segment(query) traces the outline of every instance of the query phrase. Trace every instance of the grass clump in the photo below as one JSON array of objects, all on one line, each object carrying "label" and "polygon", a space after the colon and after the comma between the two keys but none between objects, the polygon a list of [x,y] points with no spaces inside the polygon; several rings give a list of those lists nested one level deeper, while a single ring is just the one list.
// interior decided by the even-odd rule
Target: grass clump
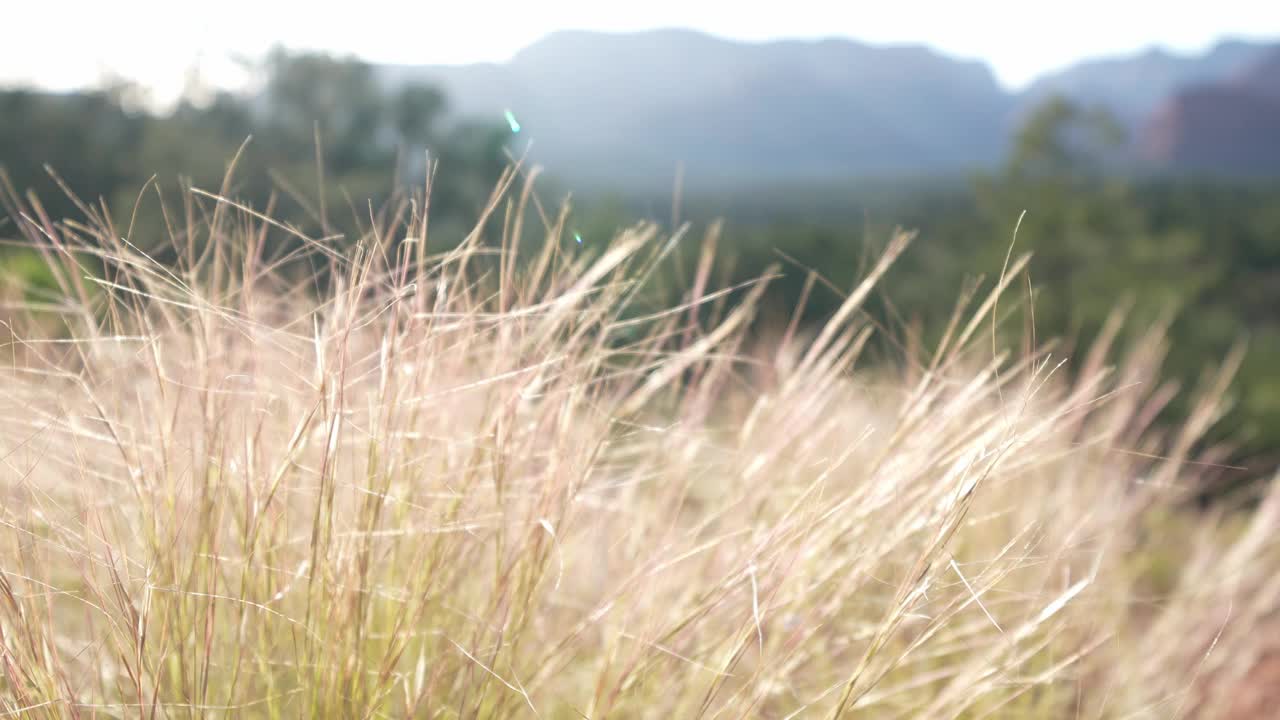
[{"label": "grass clump", "polygon": [[[897,718],[1248,717],[1276,647],[1266,640],[1280,593],[1280,493],[1267,489],[1252,514],[1184,511],[1202,468],[1190,451],[1223,408],[1229,366],[1206,382],[1197,412],[1178,430],[1151,426],[1169,391],[1156,382],[1163,347],[1157,331],[1110,368],[1106,339],[1067,376],[1047,347],[1016,355],[993,353],[992,320],[1023,261],[960,306],[930,360],[890,370],[859,361],[876,328],[859,307],[909,238],[900,234],[829,322],[809,334],[792,325],[771,335],[751,322],[767,278],[740,288],[711,289],[709,250],[681,304],[662,310],[642,305],[644,280],[675,244],[650,225],[624,230],[609,246],[578,248],[561,215],[521,228],[532,193],[512,194],[509,172],[468,241],[440,255],[428,254],[428,226],[412,201],[375,216],[346,254],[221,198],[193,192],[162,243],[124,236],[89,207],[84,223],[52,223],[29,211],[21,224],[60,290],[46,302],[19,291],[6,306],[0,440],[0,715],[28,717]],[[298,281],[300,257],[327,281]]]}]

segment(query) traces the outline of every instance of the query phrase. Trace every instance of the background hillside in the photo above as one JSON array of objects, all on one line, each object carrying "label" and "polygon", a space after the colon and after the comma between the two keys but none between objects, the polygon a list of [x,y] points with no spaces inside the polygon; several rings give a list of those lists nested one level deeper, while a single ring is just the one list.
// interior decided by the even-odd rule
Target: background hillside
[{"label": "background hillside", "polygon": [[1221,82],[1236,75],[1257,62],[1277,45],[1236,41],[1223,41],[1201,55],[1177,54],[1156,47],[1134,56],[1099,58],[1082,62],[1040,78],[1018,96],[1020,108],[1028,109],[1056,94],[1087,104],[1104,106],[1129,128],[1137,129],[1164,103],[1177,93],[1191,86]]},{"label": "background hillside", "polygon": [[[1201,55],[1178,55],[1156,49],[1134,56],[1090,60],[1041,78],[1021,92],[1006,92],[983,62],[951,58],[920,46],[873,46],[843,39],[745,44],[686,30],[662,30],[629,34],[557,32],[517,53],[508,63],[464,66],[380,67],[380,77],[391,87],[414,81],[441,87],[451,99],[454,113],[461,117],[498,117],[512,109],[533,145],[530,155],[574,185],[604,183],[621,190],[668,188],[681,161],[691,187],[722,188],[764,178],[787,181],[957,174],[995,166],[1005,159],[1011,137],[1037,106],[1057,96],[1111,113],[1132,139],[1126,150],[1135,170],[1163,172],[1207,169],[1229,175],[1280,175],[1280,167],[1254,152],[1255,145],[1273,142],[1274,113],[1258,118],[1262,102],[1243,87],[1259,84],[1274,88],[1280,74],[1268,69],[1280,51],[1280,45],[1226,41]],[[1195,108],[1213,104],[1214,123],[1206,125]]]},{"label": "background hillside", "polygon": [[1275,177],[1280,171],[1280,48],[1274,46],[1226,76],[1213,81],[1178,89],[1150,116],[1140,135],[1142,159],[1151,166],[1187,173],[1233,176]]}]

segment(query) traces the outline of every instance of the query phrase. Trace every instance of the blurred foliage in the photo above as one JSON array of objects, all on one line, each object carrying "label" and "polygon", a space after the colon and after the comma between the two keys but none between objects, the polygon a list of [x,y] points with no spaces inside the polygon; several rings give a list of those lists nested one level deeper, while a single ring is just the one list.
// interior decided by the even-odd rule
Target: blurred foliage
[{"label": "blurred foliage", "polygon": [[[897,337],[915,334],[924,353],[937,342],[963,289],[981,274],[990,289],[1009,251],[1033,253],[1029,272],[1034,302],[1023,282],[1011,289],[1006,309],[1020,305],[1019,314],[1004,326],[1015,345],[1029,339],[1032,306],[1037,340],[1058,337],[1067,342],[1057,356],[1089,344],[1116,308],[1127,309],[1126,331],[1134,337],[1158,322],[1171,322],[1166,373],[1184,389],[1165,414],[1170,422],[1179,419],[1205,371],[1222,361],[1239,341],[1246,341],[1248,350],[1234,386],[1236,408],[1209,439],[1232,446],[1231,459],[1247,464],[1254,475],[1270,474],[1280,459],[1280,198],[1280,184],[1127,176],[1116,168],[1126,146],[1122,130],[1107,114],[1054,98],[1038,109],[1017,133],[1003,168],[968,178],[899,179],[845,186],[762,188],[746,194],[684,198],[685,216],[701,224],[721,215],[729,220],[721,246],[723,283],[741,282],[780,262],[785,275],[771,284],[775,320],[783,318],[800,300],[810,270],[823,277],[806,300],[805,317],[813,322],[831,314],[878,254],[896,226],[920,231],[917,241],[892,269],[866,308]],[[698,249],[694,242],[661,283],[676,293],[689,286]],[[653,203],[632,205],[633,213],[665,220],[671,216],[651,210]],[[891,342],[879,348],[900,363],[907,348]],[[617,217],[616,201],[610,201],[606,218]]]},{"label": "blurred foliage", "polygon": [[[90,203],[105,202],[117,221],[127,218],[152,175],[164,196],[175,200],[181,187],[194,186],[217,193],[232,159],[248,138],[253,137],[239,159],[229,195],[260,210],[274,202],[273,216],[313,233],[353,235],[368,218],[368,201],[377,207],[393,192],[424,187],[429,159],[440,167],[431,202],[438,226],[459,225],[478,212],[507,161],[504,150],[509,133],[502,125],[446,124],[447,99],[436,89],[419,85],[383,88],[370,65],[353,59],[276,50],[257,69],[261,91],[242,95],[194,87],[167,113],[139,111],[135,88],[122,85],[101,90],[62,94],[15,90],[0,92],[0,162],[16,192],[34,191],[54,219],[81,214],[44,167],[50,168],[73,194]],[[142,202],[139,221],[159,229],[159,209],[154,199]]]}]

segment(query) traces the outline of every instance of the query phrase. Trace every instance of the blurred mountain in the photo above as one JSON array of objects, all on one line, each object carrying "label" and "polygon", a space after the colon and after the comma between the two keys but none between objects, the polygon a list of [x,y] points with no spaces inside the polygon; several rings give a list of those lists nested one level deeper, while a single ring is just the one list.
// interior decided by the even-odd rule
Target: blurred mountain
[{"label": "blurred mountain", "polygon": [[1088,60],[1038,79],[1020,95],[1018,102],[1019,116],[1053,95],[1062,95],[1082,104],[1106,107],[1127,128],[1136,129],[1174,93],[1189,87],[1224,80],[1238,73],[1277,46],[1273,44],[1233,41],[1221,42],[1203,54],[1175,54],[1156,47],[1136,55]]},{"label": "blurred mountain", "polygon": [[[1232,167],[1271,126],[1258,115],[1263,100],[1238,88],[1254,74],[1273,79],[1260,64],[1280,46],[1230,40],[1201,55],[1179,55],[1156,49],[1130,57],[1091,60],[1041,78],[1021,94],[1004,91],[983,62],[953,59],[921,46],[872,46],[842,39],[741,43],[682,29],[622,34],[570,31],[553,33],[517,54],[508,63],[461,66],[383,66],[379,76],[386,83],[426,82],[444,89],[455,115],[499,118],[509,108],[521,124],[518,152],[531,140],[530,157],[580,189],[608,185],[633,189],[670,189],[679,162],[693,186],[901,176],[958,174],[1000,163],[1012,133],[1029,110],[1057,93],[1084,105],[1104,107],[1137,135],[1134,144],[1155,167],[1179,168],[1182,160],[1157,160],[1189,144]],[[1217,83],[1229,83],[1234,89],[1203,94]],[[1216,139],[1188,141],[1188,133]]]},{"label": "blurred mountain", "polygon": [[1234,84],[1247,90],[1274,100],[1280,100],[1280,45],[1276,45],[1260,58],[1246,66],[1231,79]]},{"label": "blurred mountain", "polygon": [[532,157],[577,183],[601,181],[671,185],[677,162],[682,160],[691,182],[717,182],[757,177],[771,180],[841,178],[871,175],[958,171],[989,163],[1000,154],[1005,138],[1000,124],[1011,107],[1011,98],[999,88],[988,68],[979,62],[953,60],[922,47],[874,47],[846,40],[786,41],[758,44],[733,42],[690,31],[666,30],[629,34],[559,32],[533,44],[502,65],[391,67],[382,69],[388,82],[423,81],[441,86],[456,113],[496,116],[511,108],[533,143]]},{"label": "blurred mountain", "polygon": [[1186,174],[1221,176],[1280,176],[1280,47],[1276,47],[1220,81],[1193,86],[1174,93],[1150,118],[1139,134],[1141,159],[1150,167],[1159,171]]}]

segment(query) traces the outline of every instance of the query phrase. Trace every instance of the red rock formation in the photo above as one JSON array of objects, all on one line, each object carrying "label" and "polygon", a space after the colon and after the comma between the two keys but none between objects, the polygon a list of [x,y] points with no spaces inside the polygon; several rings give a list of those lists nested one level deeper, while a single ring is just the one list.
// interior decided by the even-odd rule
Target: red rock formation
[{"label": "red rock formation", "polygon": [[1174,95],[1149,119],[1140,135],[1140,156],[1153,168],[1181,173],[1280,177],[1280,54],[1279,50],[1268,54],[1229,81],[1190,88]]}]

